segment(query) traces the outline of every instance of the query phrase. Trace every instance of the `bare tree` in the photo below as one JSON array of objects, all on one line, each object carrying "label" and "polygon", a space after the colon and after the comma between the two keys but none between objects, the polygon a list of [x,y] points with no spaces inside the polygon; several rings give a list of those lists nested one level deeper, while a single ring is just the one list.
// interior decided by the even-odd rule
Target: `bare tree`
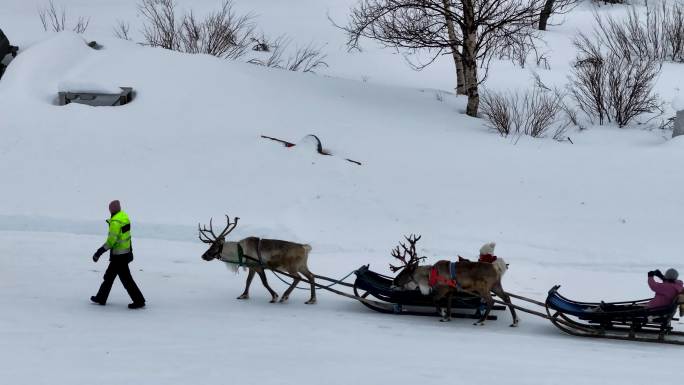
[{"label": "bare tree", "polygon": [[[429,65],[441,54],[452,54],[458,79],[462,65],[463,90],[468,97],[467,114],[471,116],[477,116],[479,101],[478,86],[486,77],[489,61],[496,52],[504,46],[507,39],[530,32],[535,23],[542,8],[543,0],[360,0],[356,7],[352,9],[349,24],[342,28],[348,33],[348,47],[359,48],[359,40],[363,37],[373,39],[387,46],[412,52],[426,51],[432,54],[427,64],[422,64],[419,68]],[[482,64],[485,72],[483,76],[478,75],[478,62]]]},{"label": "bare tree", "polygon": [[580,0],[545,0],[543,8],[539,16],[538,27],[539,30],[546,30],[550,16],[554,14],[564,14],[569,12],[573,9],[579,4]]},{"label": "bare tree", "polygon": [[[54,32],[59,32],[67,29],[67,22],[66,11],[63,7],[59,11],[52,0],[50,0],[49,5],[46,7],[39,9],[38,13],[43,27],[45,31],[50,30]],[[82,33],[86,31],[88,27],[90,19],[85,17],[79,16],[75,25],[71,29],[77,33]]]},{"label": "bare tree", "polygon": [[405,50],[412,54],[421,51],[427,52],[430,56],[426,63],[408,62],[416,70],[421,70],[436,60],[439,56],[447,54],[453,57],[456,77],[456,91],[460,94],[465,94],[465,83],[460,48],[462,44],[461,31],[452,16],[453,12],[451,0],[361,0],[351,11],[349,23],[345,26],[338,26],[347,32],[348,38],[347,44],[350,49],[360,49],[360,39],[364,37],[376,40],[387,47]]}]

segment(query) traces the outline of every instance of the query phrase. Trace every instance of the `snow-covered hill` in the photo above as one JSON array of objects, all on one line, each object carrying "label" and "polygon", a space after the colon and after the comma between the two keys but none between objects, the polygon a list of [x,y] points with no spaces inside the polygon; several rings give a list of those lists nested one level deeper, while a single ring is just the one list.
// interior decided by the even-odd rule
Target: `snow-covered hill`
[{"label": "snow-covered hill", "polygon": [[[499,254],[512,264],[503,284],[507,290],[541,299],[553,284],[563,284],[564,294],[589,300],[647,297],[646,270],[671,267],[682,269],[681,250],[684,141],[650,130],[602,127],[569,134],[575,143],[501,138],[478,120],[463,115],[464,100],[447,93],[453,82],[447,61],[419,74],[411,71],[397,56],[370,45],[369,52],[346,54],[340,31],[331,26],[325,14],[342,15],[350,2],[302,1],[294,4],[263,0],[239,3],[240,9],[254,8],[269,27],[301,39],[315,35],[329,46],[329,69],[318,75],[296,73],[149,48],[110,37],[116,18],[135,19],[135,1],[64,2],[73,13],[92,16],[88,37],[104,46],[98,51],[87,48],[82,37],[73,33],[43,34],[35,12],[36,3],[14,0],[0,6],[0,27],[23,48],[0,82],[0,325],[0,371],[12,384],[123,383],[257,383],[262,384],[467,382],[476,383],[643,383],[669,380],[672,372],[643,369],[676,367],[678,348],[571,339],[544,321],[524,316],[519,329],[508,328],[508,314],[480,329],[463,320],[444,325],[433,319],[385,316],[368,312],[362,305],[321,292],[318,306],[303,306],[303,293],[295,293],[288,305],[270,305],[257,281],[250,302],[235,301],[245,279],[199,258],[205,246],[196,241],[196,223],[230,214],[242,217],[234,238],[251,234],[312,243],[310,266],[315,273],[339,277],[365,263],[386,272],[390,249],[405,233],[422,233],[422,253],[434,259],[473,255],[484,241],[496,240]],[[122,290],[117,285],[106,308],[89,305],[105,265],[92,265],[90,255],[103,241],[107,201],[120,198],[135,223],[136,261],[131,266],[150,304],[144,311],[129,313]],[[132,104],[115,108],[53,105],[59,85],[75,82],[101,87],[132,86],[137,92]],[[507,63],[497,63],[487,86],[504,88],[530,79],[526,70],[512,69]],[[549,40],[567,48],[573,26],[585,24],[589,10],[583,7],[567,16],[567,23],[549,32]],[[336,156],[324,157],[304,145],[288,149],[259,136],[268,135],[295,142],[312,133]],[[676,65],[666,65],[659,91],[674,94],[683,80]],[[552,69],[541,74],[546,79],[563,79],[570,55],[561,50],[552,56]],[[208,10],[214,1],[196,1],[192,6]],[[343,159],[360,160],[361,167]]]}]

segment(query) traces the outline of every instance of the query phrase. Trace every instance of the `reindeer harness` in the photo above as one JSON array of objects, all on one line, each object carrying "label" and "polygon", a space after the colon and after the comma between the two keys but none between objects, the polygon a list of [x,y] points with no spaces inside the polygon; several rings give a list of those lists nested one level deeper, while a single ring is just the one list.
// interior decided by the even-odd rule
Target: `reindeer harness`
[{"label": "reindeer harness", "polygon": [[[237,242],[237,251],[238,261],[236,262],[220,258],[221,261],[225,263],[234,264],[240,267],[257,267],[255,266],[263,267],[260,256],[260,252],[258,252],[259,258],[258,263],[252,264],[248,264],[248,260],[252,260],[256,261],[255,259],[249,256],[244,254],[244,251],[241,245]],[[218,253],[219,257],[222,254],[224,245],[221,243]]]},{"label": "reindeer harness", "polygon": [[[241,267],[264,267],[261,255],[261,243],[262,239],[260,237],[257,246],[257,254],[258,260],[256,260],[252,257],[245,254],[243,249],[239,242],[237,244],[237,248],[238,262],[234,262],[225,260],[222,260],[223,262],[236,264]],[[223,245],[222,243],[218,253],[219,255],[223,252]],[[250,260],[258,262],[254,264],[246,263]]]},{"label": "reindeer harness", "polygon": [[444,277],[446,276],[440,274],[438,270],[434,265],[430,270],[430,273],[428,281],[429,286],[432,288],[438,285],[445,285],[454,288],[460,288],[456,278],[456,270],[457,272],[456,263],[458,262],[449,262],[449,277]]}]

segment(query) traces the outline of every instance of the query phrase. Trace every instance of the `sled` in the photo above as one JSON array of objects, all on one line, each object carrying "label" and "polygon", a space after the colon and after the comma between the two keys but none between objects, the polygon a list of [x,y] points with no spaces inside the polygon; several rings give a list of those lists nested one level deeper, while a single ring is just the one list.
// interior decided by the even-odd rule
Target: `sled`
[{"label": "sled", "polygon": [[604,338],[645,342],[666,343],[684,345],[684,332],[674,331],[671,322],[679,319],[674,318],[678,305],[677,299],[669,306],[654,308],[645,307],[650,299],[607,303],[577,302],[562,296],[558,291],[561,285],[556,285],[549,292],[545,303],[548,316],[552,323],[564,332],[575,336]]},{"label": "sled", "polygon": [[[357,297],[364,298],[373,297],[377,301],[359,301],[372,310],[383,313],[407,315],[432,316],[441,316],[430,296],[423,295],[419,290],[399,290],[392,287],[393,278],[371,271],[368,264],[355,270],[356,278],[353,287],[354,292]],[[456,293],[452,299],[452,318],[464,318],[479,319],[485,308],[480,297],[462,293]],[[504,306],[493,306],[493,310],[505,310]],[[497,320],[497,315],[489,315],[487,320]]]}]

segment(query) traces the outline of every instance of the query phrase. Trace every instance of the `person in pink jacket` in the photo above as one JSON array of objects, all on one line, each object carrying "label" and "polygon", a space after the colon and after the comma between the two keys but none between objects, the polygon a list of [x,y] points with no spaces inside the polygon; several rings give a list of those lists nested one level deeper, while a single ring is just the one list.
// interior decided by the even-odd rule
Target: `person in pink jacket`
[{"label": "person in pink jacket", "polygon": [[[684,290],[684,285],[682,281],[678,280],[678,272],[673,268],[667,270],[664,275],[658,270],[648,272],[648,285],[655,293],[655,297],[647,303],[647,307],[652,308],[670,306],[678,295]],[[654,276],[658,277],[664,282],[657,282],[654,278]]]}]

